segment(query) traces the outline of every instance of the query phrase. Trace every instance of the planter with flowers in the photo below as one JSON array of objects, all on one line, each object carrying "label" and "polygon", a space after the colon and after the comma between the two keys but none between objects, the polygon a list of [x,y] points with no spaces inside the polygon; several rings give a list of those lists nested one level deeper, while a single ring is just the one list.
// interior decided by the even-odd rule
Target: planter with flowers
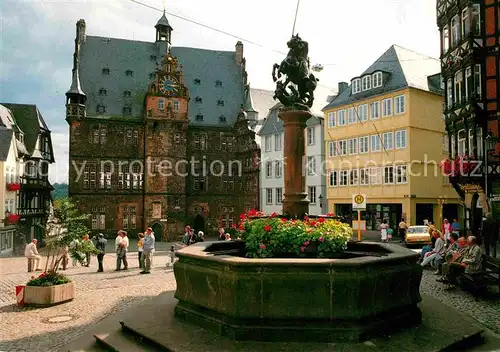
[{"label": "planter with flowers", "polygon": [[7,219],[8,223],[13,225],[18,223],[21,217],[20,215],[16,214],[8,214]]},{"label": "planter with flowers", "polygon": [[173,266],[177,285],[175,296],[179,301],[175,311],[177,317],[206,328],[213,329],[235,340],[282,340],[321,341],[358,340],[369,337],[373,332],[376,336],[389,327],[392,333],[394,327],[407,327],[419,322],[421,317],[417,305],[421,299],[419,291],[422,269],[417,263],[419,255],[403,247],[380,243],[351,241],[352,229],[331,215],[294,219],[274,214],[267,216],[255,210],[241,215],[234,241],[201,242],[184,248],[176,253],[179,259]]},{"label": "planter with flowers", "polygon": [[21,185],[18,183],[7,183],[6,186],[7,191],[19,191],[21,189]]},{"label": "planter with flowers", "polygon": [[30,282],[29,280],[24,289],[24,304],[28,305],[47,306],[70,301],[75,298],[76,292],[76,287],[74,282],[70,279],[62,274],[52,271],[41,273],[38,277],[32,276]]},{"label": "planter with flowers", "polygon": [[468,176],[472,174],[476,169],[478,165],[478,161],[471,158],[467,155],[460,155],[454,159],[446,159],[442,161],[439,165],[441,169],[444,176],[453,177]]}]

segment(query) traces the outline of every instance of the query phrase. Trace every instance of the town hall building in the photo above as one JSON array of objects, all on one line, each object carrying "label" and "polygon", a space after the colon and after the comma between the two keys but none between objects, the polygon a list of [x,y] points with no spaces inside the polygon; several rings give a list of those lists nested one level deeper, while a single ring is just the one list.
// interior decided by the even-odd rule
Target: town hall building
[{"label": "town hall building", "polygon": [[185,224],[209,234],[221,226],[227,228],[237,223],[240,213],[259,206],[259,166],[260,150],[255,140],[255,127],[257,114],[252,103],[243,54],[243,44],[238,41],[234,51],[220,51],[171,46],[173,30],[164,13],[156,25],[156,40],[151,42],[87,36],[85,20],[77,21],[72,84],[66,95],[66,118],[70,131],[69,170],[69,195],[83,212],[90,214],[89,225],[93,232],[113,233],[122,228],[133,235],[151,226],[158,240],[172,238],[183,233]]}]

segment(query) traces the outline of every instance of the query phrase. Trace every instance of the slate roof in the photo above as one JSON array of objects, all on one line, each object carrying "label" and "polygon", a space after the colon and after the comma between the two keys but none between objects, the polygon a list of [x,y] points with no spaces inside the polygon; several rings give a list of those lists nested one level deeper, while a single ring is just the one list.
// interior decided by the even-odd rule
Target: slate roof
[{"label": "slate roof", "polygon": [[[144,101],[149,83],[153,80],[148,76],[155,72],[165,52],[165,43],[148,42],[90,36],[86,36],[86,40],[80,45],[79,74],[82,89],[87,96],[86,111],[88,117],[119,117],[126,120],[135,120],[142,119]],[[210,50],[182,47],[172,47],[171,52],[183,67],[184,83],[187,87],[191,98],[188,107],[189,120],[192,125],[220,125],[220,115],[226,117],[226,124],[234,124],[244,100],[244,88],[241,67],[236,63],[235,52]],[[123,116],[123,108],[127,105],[132,108],[132,116]],[[97,105],[106,105],[106,113],[97,113]],[[99,91],[102,87],[107,90],[107,96],[99,96]],[[195,117],[199,114],[204,115],[203,121],[196,121]],[[124,97],[124,91],[131,91],[131,97]],[[219,79],[222,83],[221,88],[214,85]],[[109,75],[102,74],[104,68],[109,69]],[[132,76],[126,76],[126,70],[132,70]],[[224,100],[224,106],[218,105],[218,100]],[[202,97],[202,102],[196,102],[195,97]],[[195,84],[195,79],[200,79],[200,84]]]},{"label": "slate roof", "polygon": [[[283,132],[284,130],[283,121],[278,118],[279,111],[283,104],[278,103],[270,110],[268,115],[262,127],[258,133],[258,135],[263,136],[270,135]],[[317,113],[313,113],[313,116],[306,122],[307,128],[318,124],[324,119],[322,114]]]},{"label": "slate roof", "polygon": [[341,93],[338,97],[323,108],[323,111],[331,108],[349,104],[374,96],[409,87],[436,93],[433,84],[429,84],[428,76],[434,75],[441,70],[440,60],[426,56],[396,45],[392,46],[358,77],[378,71],[389,73],[388,77],[384,79],[382,87],[371,89],[351,96],[351,85]]},{"label": "slate roof", "polygon": [[16,124],[24,133],[24,144],[30,155],[34,152],[40,131],[42,130],[50,132],[43,118],[36,105],[22,104],[0,103],[2,105],[11,110]]},{"label": "slate roof", "polygon": [[0,161],[6,161],[8,156],[13,136],[14,136],[14,131],[3,126],[0,126]]}]

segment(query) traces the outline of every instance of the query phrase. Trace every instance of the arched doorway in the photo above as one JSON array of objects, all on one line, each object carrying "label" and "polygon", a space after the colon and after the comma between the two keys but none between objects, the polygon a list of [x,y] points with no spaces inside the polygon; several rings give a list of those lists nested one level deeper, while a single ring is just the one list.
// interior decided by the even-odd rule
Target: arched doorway
[{"label": "arched doorway", "polygon": [[472,234],[480,239],[480,235],[481,235],[480,231],[482,220],[483,214],[483,210],[479,195],[478,193],[475,193],[472,198],[471,205],[471,216],[470,229]]},{"label": "arched doorway", "polygon": [[154,223],[151,227],[154,233],[155,237],[155,241],[163,241],[163,229],[162,225],[158,223]]},{"label": "arched doorway", "polygon": [[198,231],[202,231],[205,232],[205,222],[204,218],[200,215],[199,214],[195,217],[193,225],[193,230],[195,230],[196,234]]}]

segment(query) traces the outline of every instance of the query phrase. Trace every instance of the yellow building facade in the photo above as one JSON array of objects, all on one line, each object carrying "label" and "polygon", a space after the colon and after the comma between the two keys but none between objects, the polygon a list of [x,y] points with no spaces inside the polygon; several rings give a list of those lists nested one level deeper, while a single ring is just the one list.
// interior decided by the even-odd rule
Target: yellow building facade
[{"label": "yellow building facade", "polygon": [[[439,75],[431,75],[434,64],[424,63],[428,71],[427,76],[420,66],[405,61],[419,61],[420,55],[394,45],[366,71],[359,77],[355,77],[324,110],[325,118],[326,177],[328,210],[347,219],[357,219],[357,214],[352,211],[352,197],[357,194],[365,195],[367,203],[366,211],[361,211],[362,226],[368,230],[378,230],[383,220],[387,220],[391,227],[396,228],[402,217],[410,225],[424,224],[424,220],[433,221],[440,226],[443,218],[459,219],[463,216],[458,196],[452,186],[439,170],[439,163],[448,156],[442,111],[443,97],[441,92]],[[439,60],[436,68],[435,72],[439,72]],[[422,61],[430,61],[426,56]]]}]

